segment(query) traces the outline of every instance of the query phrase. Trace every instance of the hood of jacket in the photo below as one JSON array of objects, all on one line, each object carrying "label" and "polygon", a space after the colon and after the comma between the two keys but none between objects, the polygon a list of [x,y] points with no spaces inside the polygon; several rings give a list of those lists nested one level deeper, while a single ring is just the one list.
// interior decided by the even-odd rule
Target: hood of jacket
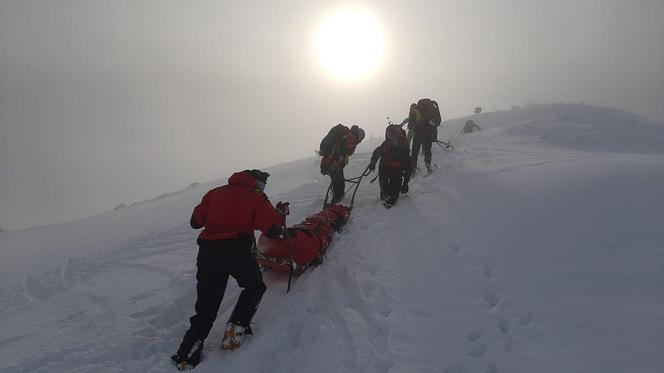
[{"label": "hood of jacket", "polygon": [[245,171],[240,171],[242,172],[237,172],[232,175],[228,180],[228,185],[243,185],[247,186],[251,188],[257,188],[256,179],[249,172]]}]

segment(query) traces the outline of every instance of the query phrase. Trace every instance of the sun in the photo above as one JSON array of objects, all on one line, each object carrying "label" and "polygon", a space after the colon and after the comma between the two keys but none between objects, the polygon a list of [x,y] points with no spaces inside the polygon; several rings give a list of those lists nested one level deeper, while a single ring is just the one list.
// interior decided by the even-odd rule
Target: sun
[{"label": "sun", "polygon": [[382,31],[376,19],[366,12],[358,10],[343,10],[335,13],[324,20],[319,28],[317,36],[317,48],[320,61],[327,72],[336,78],[344,80],[356,80],[366,78],[378,69],[383,56],[384,44]]}]

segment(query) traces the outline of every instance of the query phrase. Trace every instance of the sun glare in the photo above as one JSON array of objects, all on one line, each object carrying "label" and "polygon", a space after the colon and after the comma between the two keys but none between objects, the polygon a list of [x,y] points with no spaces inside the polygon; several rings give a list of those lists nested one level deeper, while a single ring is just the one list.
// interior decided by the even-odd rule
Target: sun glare
[{"label": "sun glare", "polygon": [[324,20],[318,31],[317,44],[318,52],[321,63],[330,74],[339,79],[354,80],[365,78],[377,69],[381,61],[383,53],[383,36],[377,21],[370,15],[364,12],[355,10],[338,11]]}]

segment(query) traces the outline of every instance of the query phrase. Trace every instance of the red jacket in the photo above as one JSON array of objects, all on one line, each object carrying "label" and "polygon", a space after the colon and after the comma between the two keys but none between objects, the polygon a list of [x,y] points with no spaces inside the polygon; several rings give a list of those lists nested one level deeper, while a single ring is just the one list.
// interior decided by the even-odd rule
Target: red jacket
[{"label": "red jacket", "polygon": [[254,230],[259,230],[266,234],[273,226],[280,227],[284,221],[283,216],[277,212],[268,199],[266,195],[257,188],[256,181],[252,175],[244,171],[233,174],[229,179],[227,185],[210,190],[203,198],[200,204],[195,207],[191,219],[191,225],[195,228],[205,227],[199,238],[206,240],[218,240],[241,237],[252,237]]}]

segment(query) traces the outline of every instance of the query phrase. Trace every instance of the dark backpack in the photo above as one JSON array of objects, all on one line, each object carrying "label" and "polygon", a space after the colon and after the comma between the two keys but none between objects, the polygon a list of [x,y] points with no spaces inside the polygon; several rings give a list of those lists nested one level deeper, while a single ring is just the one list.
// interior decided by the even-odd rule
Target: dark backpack
[{"label": "dark backpack", "polygon": [[421,114],[423,118],[424,123],[436,127],[441,124],[441,117],[438,105],[436,101],[426,98],[418,100],[417,107]]},{"label": "dark backpack", "polygon": [[406,138],[407,140],[406,131],[399,125],[394,124],[392,125],[388,125],[385,132],[385,139],[399,148],[407,148],[407,143]]},{"label": "dark backpack", "polygon": [[334,126],[322,140],[320,144],[319,155],[324,156],[330,155],[335,151],[335,147],[344,136],[350,132],[349,128],[341,124],[337,124],[339,125]]}]

